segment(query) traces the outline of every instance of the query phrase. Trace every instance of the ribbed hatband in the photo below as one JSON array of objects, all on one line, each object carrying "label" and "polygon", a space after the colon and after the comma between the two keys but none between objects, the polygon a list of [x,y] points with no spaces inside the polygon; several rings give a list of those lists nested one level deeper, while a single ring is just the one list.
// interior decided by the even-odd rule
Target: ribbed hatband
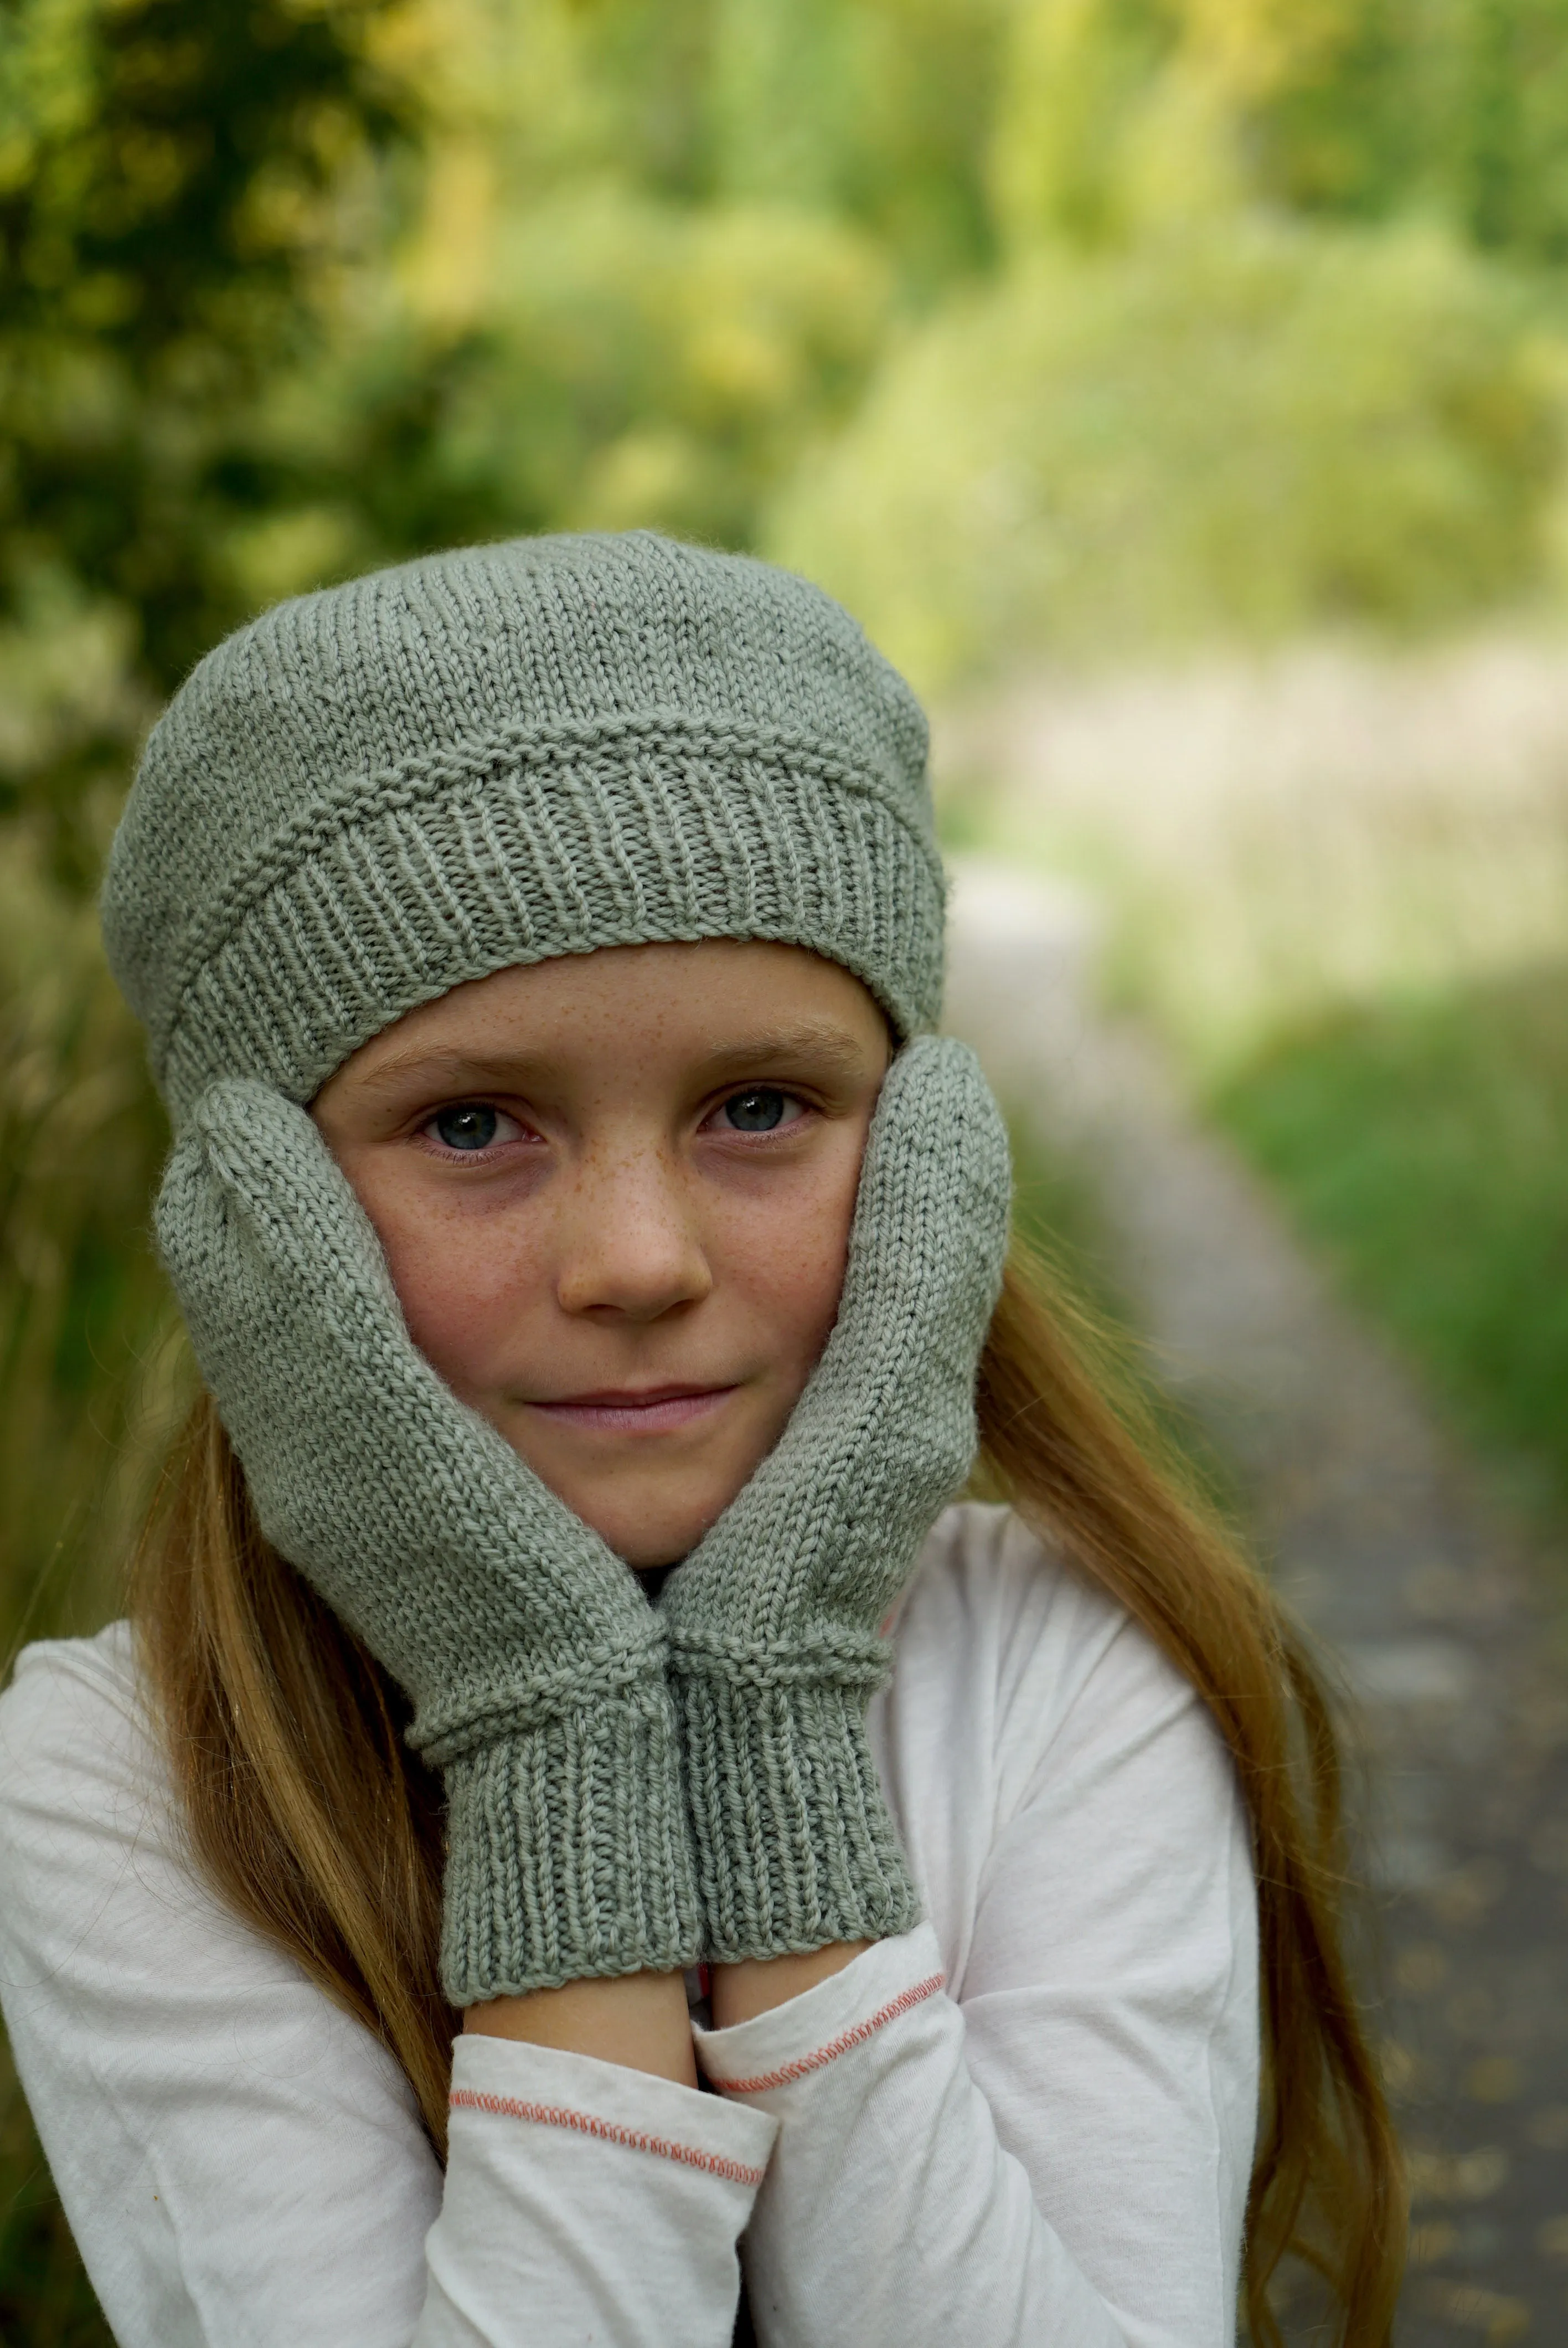
[{"label": "ribbed hatband", "polygon": [[303,1103],[354,1050],[410,1008],[502,967],[612,945],[722,937],[797,943],[845,966],[867,984],[902,1035],[936,1024],[942,982],[943,884],[926,774],[927,726],[914,695],[838,604],[804,582],[772,566],[637,533],[527,539],[435,556],[281,604],[231,637],[199,664],[152,732],[109,858],[101,911],[111,967],[148,1033],[154,1074],[177,1128],[214,1077],[253,1075]]}]

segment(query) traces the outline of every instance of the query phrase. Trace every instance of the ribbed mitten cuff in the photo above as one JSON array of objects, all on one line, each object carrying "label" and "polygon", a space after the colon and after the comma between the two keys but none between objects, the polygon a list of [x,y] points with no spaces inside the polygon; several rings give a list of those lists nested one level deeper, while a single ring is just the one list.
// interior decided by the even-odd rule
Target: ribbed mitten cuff
[{"label": "ribbed mitten cuff", "polygon": [[704,1956],[720,1962],[808,1952],[832,1943],[898,1935],[918,1921],[920,1905],[879,1785],[865,1732],[865,1689],[792,1681],[771,1688],[745,1685],[698,1666],[691,1653],[671,1663],[704,1925]]},{"label": "ribbed mitten cuff", "polygon": [[559,1985],[573,1979],[682,1970],[698,1962],[701,1936],[690,1828],[682,1796],[673,1706],[661,1675],[658,1684],[604,1698],[448,1760],[445,1768],[448,1827],[441,1956],[443,1988],[455,2006]]}]

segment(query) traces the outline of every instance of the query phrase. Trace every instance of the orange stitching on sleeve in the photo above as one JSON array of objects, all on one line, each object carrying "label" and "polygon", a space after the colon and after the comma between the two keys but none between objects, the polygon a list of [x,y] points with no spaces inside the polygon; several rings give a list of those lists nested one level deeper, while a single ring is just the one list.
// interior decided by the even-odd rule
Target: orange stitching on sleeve
[{"label": "orange stitching on sleeve", "polygon": [[725,2094],[753,2094],[790,2083],[828,2065],[845,2052],[872,2037],[882,2027],[945,1988],[944,1975],[935,1974],[907,1989],[869,2018],[857,2024],[808,2055],[797,2059],[774,2072],[749,2078],[716,2081]]},{"label": "orange stitching on sleeve", "polygon": [[472,2109],[566,2129],[654,2155],[753,2188],[760,2187],[766,2170],[621,2126],[574,2109],[493,2096],[468,2089],[453,2089],[449,2099],[452,2108]]}]

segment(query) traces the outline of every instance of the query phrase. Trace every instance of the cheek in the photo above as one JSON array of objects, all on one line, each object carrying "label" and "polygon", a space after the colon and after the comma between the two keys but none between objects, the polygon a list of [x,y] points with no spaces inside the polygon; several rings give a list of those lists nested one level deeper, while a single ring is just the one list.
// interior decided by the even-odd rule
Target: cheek
[{"label": "cheek", "polygon": [[522,1324],[539,1301],[540,1282],[530,1272],[528,1251],[507,1242],[500,1218],[456,1210],[405,1186],[392,1185],[364,1201],[383,1245],[411,1337],[446,1382],[465,1400],[475,1401],[504,1371]]},{"label": "cheek", "polygon": [[779,1185],[763,1199],[731,1203],[717,1235],[714,1268],[763,1342],[775,1375],[793,1403],[808,1377],[835,1320],[844,1276],[859,1167],[859,1140],[857,1137],[797,1185]]}]

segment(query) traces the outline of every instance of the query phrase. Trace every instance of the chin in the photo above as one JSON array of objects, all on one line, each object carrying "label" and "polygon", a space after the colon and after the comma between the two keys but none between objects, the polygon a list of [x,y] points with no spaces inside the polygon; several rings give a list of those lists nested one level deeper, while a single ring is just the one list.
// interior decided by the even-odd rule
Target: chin
[{"label": "chin", "polygon": [[638,1572],[655,1571],[679,1563],[698,1545],[712,1519],[705,1518],[693,1526],[678,1530],[652,1529],[644,1525],[632,1529],[622,1521],[612,1527],[595,1527],[608,1546]]},{"label": "chin", "polygon": [[674,1565],[690,1554],[742,1489],[767,1448],[766,1445],[723,1446],[721,1457],[682,1460],[635,1460],[594,1447],[597,1457],[540,1456],[538,1447],[530,1447],[533,1456],[518,1443],[518,1451],[554,1494],[635,1571],[653,1571]]},{"label": "chin", "polygon": [[733,1495],[727,1490],[709,1506],[695,1509],[689,1503],[677,1509],[651,1498],[646,1508],[622,1498],[612,1510],[585,1507],[578,1511],[610,1549],[636,1571],[653,1571],[678,1564],[694,1550]]},{"label": "chin", "polygon": [[743,1488],[770,1446],[757,1435],[775,1431],[748,1428],[749,1440],[726,1439],[660,1438],[657,1447],[600,1442],[516,1446],[540,1479],[627,1564],[638,1571],[652,1571],[676,1564],[691,1553]]}]

